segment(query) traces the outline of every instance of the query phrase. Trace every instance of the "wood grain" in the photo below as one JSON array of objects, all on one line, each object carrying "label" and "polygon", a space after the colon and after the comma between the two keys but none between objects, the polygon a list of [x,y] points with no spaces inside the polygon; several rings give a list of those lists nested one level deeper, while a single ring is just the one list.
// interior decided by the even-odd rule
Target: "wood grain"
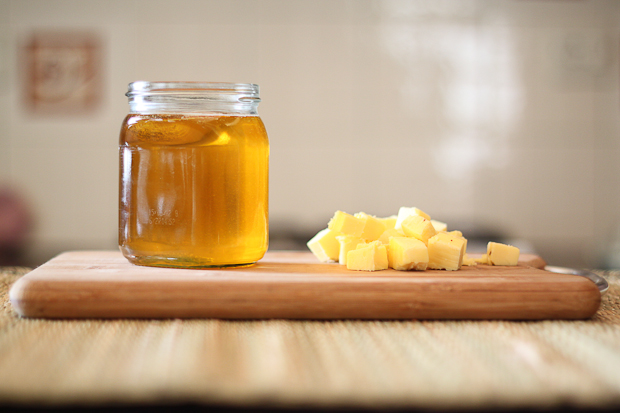
[{"label": "wood grain", "polygon": [[402,272],[391,270],[372,272],[350,271],[338,264],[318,262],[309,252],[268,252],[263,260],[252,267],[202,270],[144,267],[132,265],[117,251],[77,251],[61,254],[23,277],[11,288],[10,296],[11,303],[19,314],[26,317],[65,318],[195,318],[257,319],[274,318],[301,319],[582,319],[593,316],[600,305],[600,294],[594,283],[584,277],[551,273],[543,270],[545,262],[535,255],[523,255],[518,267],[474,266],[455,272],[442,271]]}]

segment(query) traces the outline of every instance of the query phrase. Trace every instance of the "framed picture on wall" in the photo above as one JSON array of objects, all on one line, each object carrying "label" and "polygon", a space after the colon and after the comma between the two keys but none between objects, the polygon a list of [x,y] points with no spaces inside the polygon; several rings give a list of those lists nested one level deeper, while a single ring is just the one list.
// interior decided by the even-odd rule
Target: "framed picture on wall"
[{"label": "framed picture on wall", "polygon": [[78,31],[39,31],[31,34],[22,47],[23,77],[23,100],[28,111],[34,114],[51,115],[63,115],[86,114],[92,112],[100,105],[102,97],[103,69],[101,40],[95,33]]}]

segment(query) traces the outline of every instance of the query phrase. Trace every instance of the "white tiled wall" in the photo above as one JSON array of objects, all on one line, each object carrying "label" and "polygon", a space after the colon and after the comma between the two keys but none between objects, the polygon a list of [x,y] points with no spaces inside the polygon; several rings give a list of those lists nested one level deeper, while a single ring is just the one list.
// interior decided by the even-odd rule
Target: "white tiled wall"
[{"label": "white tiled wall", "polygon": [[[465,224],[478,223],[528,241],[550,262],[557,265],[596,266],[620,223],[620,106],[619,93],[620,1],[466,1],[296,1],[274,0],[202,1],[124,0],[120,1],[0,0],[0,181],[18,185],[29,197],[38,219],[31,254],[41,256],[73,248],[115,248],[117,219],[117,136],[127,106],[124,94],[128,83],[135,80],[203,80],[259,83],[263,100],[259,109],[271,140],[271,219],[275,229],[287,222],[293,229],[310,233],[323,227],[336,209],[384,215],[395,213],[401,205],[417,206],[443,221]],[[18,60],[19,45],[36,29],[95,30],[104,42],[105,96],[101,108],[89,117],[34,117],[23,110]]]}]

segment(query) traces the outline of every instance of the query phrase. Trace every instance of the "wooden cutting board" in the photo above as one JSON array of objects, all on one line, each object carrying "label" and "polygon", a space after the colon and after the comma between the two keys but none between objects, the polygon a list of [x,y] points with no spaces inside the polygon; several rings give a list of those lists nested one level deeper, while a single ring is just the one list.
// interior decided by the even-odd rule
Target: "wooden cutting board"
[{"label": "wooden cutting board", "polygon": [[130,264],[118,251],[80,251],[63,253],[19,279],[10,290],[10,301],[19,314],[26,317],[63,318],[193,318],[259,319],[272,318],[303,319],[582,319],[591,317],[598,309],[601,299],[598,287],[589,279],[574,275],[555,274],[544,270],[545,261],[534,255],[522,255],[519,267],[474,266],[455,271],[402,272],[393,270],[374,272],[350,271],[338,264],[319,263],[310,252],[268,252],[263,260],[251,267],[201,270],[143,267]]}]

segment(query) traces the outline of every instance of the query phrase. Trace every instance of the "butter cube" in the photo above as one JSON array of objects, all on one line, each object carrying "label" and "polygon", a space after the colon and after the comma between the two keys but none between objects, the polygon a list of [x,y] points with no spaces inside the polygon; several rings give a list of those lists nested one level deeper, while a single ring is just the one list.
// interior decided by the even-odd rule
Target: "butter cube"
[{"label": "butter cube", "polygon": [[378,239],[386,229],[385,225],[382,221],[375,217],[362,212],[357,213],[353,216],[364,222],[364,227],[362,233],[360,237],[368,241],[373,241]]},{"label": "butter cube", "polygon": [[373,241],[367,244],[361,244],[354,250],[349,251],[347,255],[347,269],[351,270],[370,271],[374,271],[383,270],[388,268],[388,256],[386,247],[378,241]]},{"label": "butter cube", "polygon": [[443,222],[430,219],[431,223],[437,232],[446,232],[447,230],[447,224]]},{"label": "butter cube", "polygon": [[407,270],[425,270],[428,264],[429,258],[427,246],[421,241],[417,239],[408,237],[393,237],[389,239],[388,258],[388,262],[390,267],[396,270],[406,271]]},{"label": "butter cube", "polygon": [[468,256],[466,253],[464,253],[462,265],[465,266],[474,266],[478,264],[477,260]]},{"label": "butter cube", "polygon": [[401,230],[402,224],[407,217],[415,215],[416,216],[420,216],[430,221],[430,216],[419,209],[415,207],[401,207],[399,210],[396,223],[395,224],[395,229]]},{"label": "butter cube", "polygon": [[431,221],[419,215],[409,215],[402,223],[402,230],[406,236],[416,238],[422,241],[427,244],[429,239],[435,235],[436,231],[432,225]]},{"label": "butter cube", "polygon": [[500,243],[493,242],[489,242],[487,246],[487,254],[488,260],[490,265],[505,266],[516,266],[518,262],[520,252],[518,248],[513,246]]},{"label": "butter cube", "polygon": [[340,245],[339,241],[335,238],[340,234],[327,228],[318,232],[312,239],[307,242],[307,245],[311,252],[322,262],[336,261],[339,259]]},{"label": "butter cube", "polygon": [[388,245],[391,237],[404,237],[404,233],[393,228],[387,228],[379,238],[378,241],[385,245]]},{"label": "butter cube", "polygon": [[485,252],[484,254],[482,254],[480,258],[477,258],[473,260],[478,264],[481,264],[490,265],[489,261],[488,260],[488,256]]},{"label": "butter cube", "polygon": [[457,230],[453,230],[446,233],[452,236],[462,238],[464,241],[464,254],[466,253],[467,249],[467,239],[463,236],[462,232]]},{"label": "butter cube", "polygon": [[328,224],[328,229],[344,234],[352,235],[360,238],[364,229],[365,223],[361,220],[345,212],[341,211],[337,211],[334,215],[330,220]]},{"label": "butter cube", "polygon": [[397,220],[397,215],[392,215],[392,216],[380,218],[377,218],[382,222],[383,222],[386,228],[387,229],[394,228]]},{"label": "butter cube", "polygon": [[464,239],[459,237],[455,237],[446,233],[440,232],[428,240],[428,250],[429,258],[428,269],[458,270],[462,265],[464,253]]},{"label": "butter cube", "polygon": [[339,258],[338,260],[341,265],[346,265],[347,257],[348,252],[355,249],[359,244],[363,244],[365,243],[363,239],[359,237],[351,236],[353,235],[337,235],[336,238],[340,245]]}]

